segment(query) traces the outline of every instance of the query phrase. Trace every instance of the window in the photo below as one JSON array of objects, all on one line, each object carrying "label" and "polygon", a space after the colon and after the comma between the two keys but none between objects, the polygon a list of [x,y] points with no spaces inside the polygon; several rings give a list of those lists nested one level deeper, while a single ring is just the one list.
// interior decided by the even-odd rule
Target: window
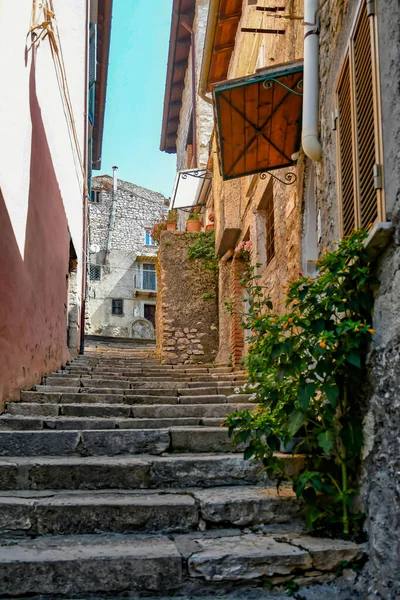
[{"label": "window", "polygon": [[145,232],[145,244],[151,246],[156,246],[157,244],[152,238],[151,233],[151,229],[146,229]]},{"label": "window", "polygon": [[112,299],[112,314],[122,316],[123,314],[123,300],[121,299]]},{"label": "window", "polygon": [[101,190],[91,190],[90,197],[90,201],[94,203],[99,203],[101,198]]},{"label": "window", "polygon": [[90,264],[90,280],[95,281],[99,281],[101,278],[101,266],[99,265]]},{"label": "window", "polygon": [[354,30],[351,36],[347,53],[336,90],[337,123],[338,179],[341,231],[342,235],[349,235],[354,228],[368,227],[375,222],[385,220],[381,175],[381,146],[378,83],[378,68],[376,54],[376,19],[372,8],[367,6],[367,2],[362,2]]},{"label": "window", "polygon": [[267,200],[266,207],[266,246],[267,266],[275,255],[274,237],[275,239],[274,214],[274,207],[273,198],[271,194]]},{"label": "window", "polygon": [[157,291],[157,280],[155,267],[155,263],[147,263],[149,264],[144,263],[142,266],[142,289],[146,290]]}]

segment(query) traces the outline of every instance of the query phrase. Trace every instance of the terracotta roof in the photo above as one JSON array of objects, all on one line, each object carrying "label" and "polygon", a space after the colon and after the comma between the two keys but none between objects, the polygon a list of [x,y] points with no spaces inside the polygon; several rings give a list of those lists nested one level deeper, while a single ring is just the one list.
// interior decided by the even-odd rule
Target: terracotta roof
[{"label": "terracotta roof", "polygon": [[101,169],[101,159],[105,112],[107,80],[111,32],[112,10],[113,0],[98,0],[97,43],[97,78],[95,92],[95,115],[93,131],[93,168],[97,170]]},{"label": "terracotta roof", "polygon": [[179,124],[179,117],[182,104],[182,94],[184,87],[184,80],[187,67],[191,41],[191,37],[189,32],[182,24],[182,18],[192,28],[195,9],[195,0],[173,0],[173,7],[170,36],[167,71],[164,101],[164,105],[160,149],[169,153],[176,153],[176,136]]}]

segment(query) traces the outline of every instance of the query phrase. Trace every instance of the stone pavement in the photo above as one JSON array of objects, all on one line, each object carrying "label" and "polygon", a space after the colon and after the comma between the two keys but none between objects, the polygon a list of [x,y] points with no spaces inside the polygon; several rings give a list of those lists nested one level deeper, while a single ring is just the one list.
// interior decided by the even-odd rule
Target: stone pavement
[{"label": "stone pavement", "polygon": [[[228,412],[252,406],[250,396],[234,390],[245,382],[245,373],[227,368],[159,365],[151,347],[94,347],[32,390],[21,392],[21,401],[8,404],[6,414],[0,417],[0,598],[33,597],[86,599],[149,597],[161,599],[165,594],[186,600],[208,596],[236,600],[282,598],[288,579],[299,583],[304,599],[347,600],[349,591],[339,585],[342,561],[352,562],[363,558],[363,548],[350,542],[308,537],[299,515],[299,503],[289,488],[277,488],[261,471],[257,461],[244,461],[239,448],[232,448],[226,429],[219,426]],[[304,457],[283,455],[288,470],[295,473]],[[280,590],[266,590],[266,586],[281,585]]]}]

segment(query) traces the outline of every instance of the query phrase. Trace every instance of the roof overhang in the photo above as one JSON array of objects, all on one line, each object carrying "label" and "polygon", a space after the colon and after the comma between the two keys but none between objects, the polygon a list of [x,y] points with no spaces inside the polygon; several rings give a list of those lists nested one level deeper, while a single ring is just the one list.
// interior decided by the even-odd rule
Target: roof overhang
[{"label": "roof overhang", "polygon": [[205,43],[203,53],[199,90],[201,96],[203,91],[208,93],[212,91],[211,84],[218,82],[223,81],[227,78],[230,61],[234,49],[237,30],[241,18],[242,12],[243,0],[211,0],[208,16]]},{"label": "roof overhang", "polygon": [[95,112],[93,132],[93,158],[92,162],[94,170],[99,170],[101,166],[102,147],[104,126],[108,69],[111,33],[112,11],[113,0],[98,0],[97,39],[97,78],[95,86]]},{"label": "roof overhang", "polygon": [[170,204],[170,209],[179,209],[190,208],[199,204],[205,184],[210,182],[212,176],[207,169],[204,168],[200,169],[191,169],[178,171],[176,176],[174,188]]},{"label": "roof overhang", "polygon": [[296,61],[260,70],[253,75],[212,85],[217,124],[217,138],[219,149],[219,156],[222,178],[226,180],[290,166],[294,163],[292,155],[299,151],[301,140],[302,90],[303,74],[303,61]]},{"label": "roof overhang", "polygon": [[182,23],[191,28],[193,24],[195,9],[195,0],[173,0],[173,7],[170,36],[164,103],[160,149],[169,153],[176,153],[176,137],[179,124],[179,117],[182,104],[182,95],[186,70],[188,65],[188,60],[191,44],[191,36],[189,31]]}]

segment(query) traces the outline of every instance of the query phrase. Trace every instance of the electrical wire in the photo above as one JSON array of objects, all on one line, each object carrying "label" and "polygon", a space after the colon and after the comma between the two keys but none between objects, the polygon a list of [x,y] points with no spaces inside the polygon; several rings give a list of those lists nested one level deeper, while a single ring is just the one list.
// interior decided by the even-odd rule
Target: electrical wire
[{"label": "electrical wire", "polygon": [[86,179],[86,170],[79,141],[73,107],[70,94],[68,80],[62,48],[60,34],[55,14],[52,0],[43,0],[40,6],[43,12],[43,21],[37,24],[37,2],[34,0],[32,10],[32,21],[30,31],[32,41],[31,46],[28,51],[34,46],[39,46],[40,42],[48,37],[53,62],[63,105],[63,109],[66,120],[72,147],[74,151],[73,157],[75,166],[75,170],[79,185],[83,184],[85,193],[87,196],[88,190]]}]

